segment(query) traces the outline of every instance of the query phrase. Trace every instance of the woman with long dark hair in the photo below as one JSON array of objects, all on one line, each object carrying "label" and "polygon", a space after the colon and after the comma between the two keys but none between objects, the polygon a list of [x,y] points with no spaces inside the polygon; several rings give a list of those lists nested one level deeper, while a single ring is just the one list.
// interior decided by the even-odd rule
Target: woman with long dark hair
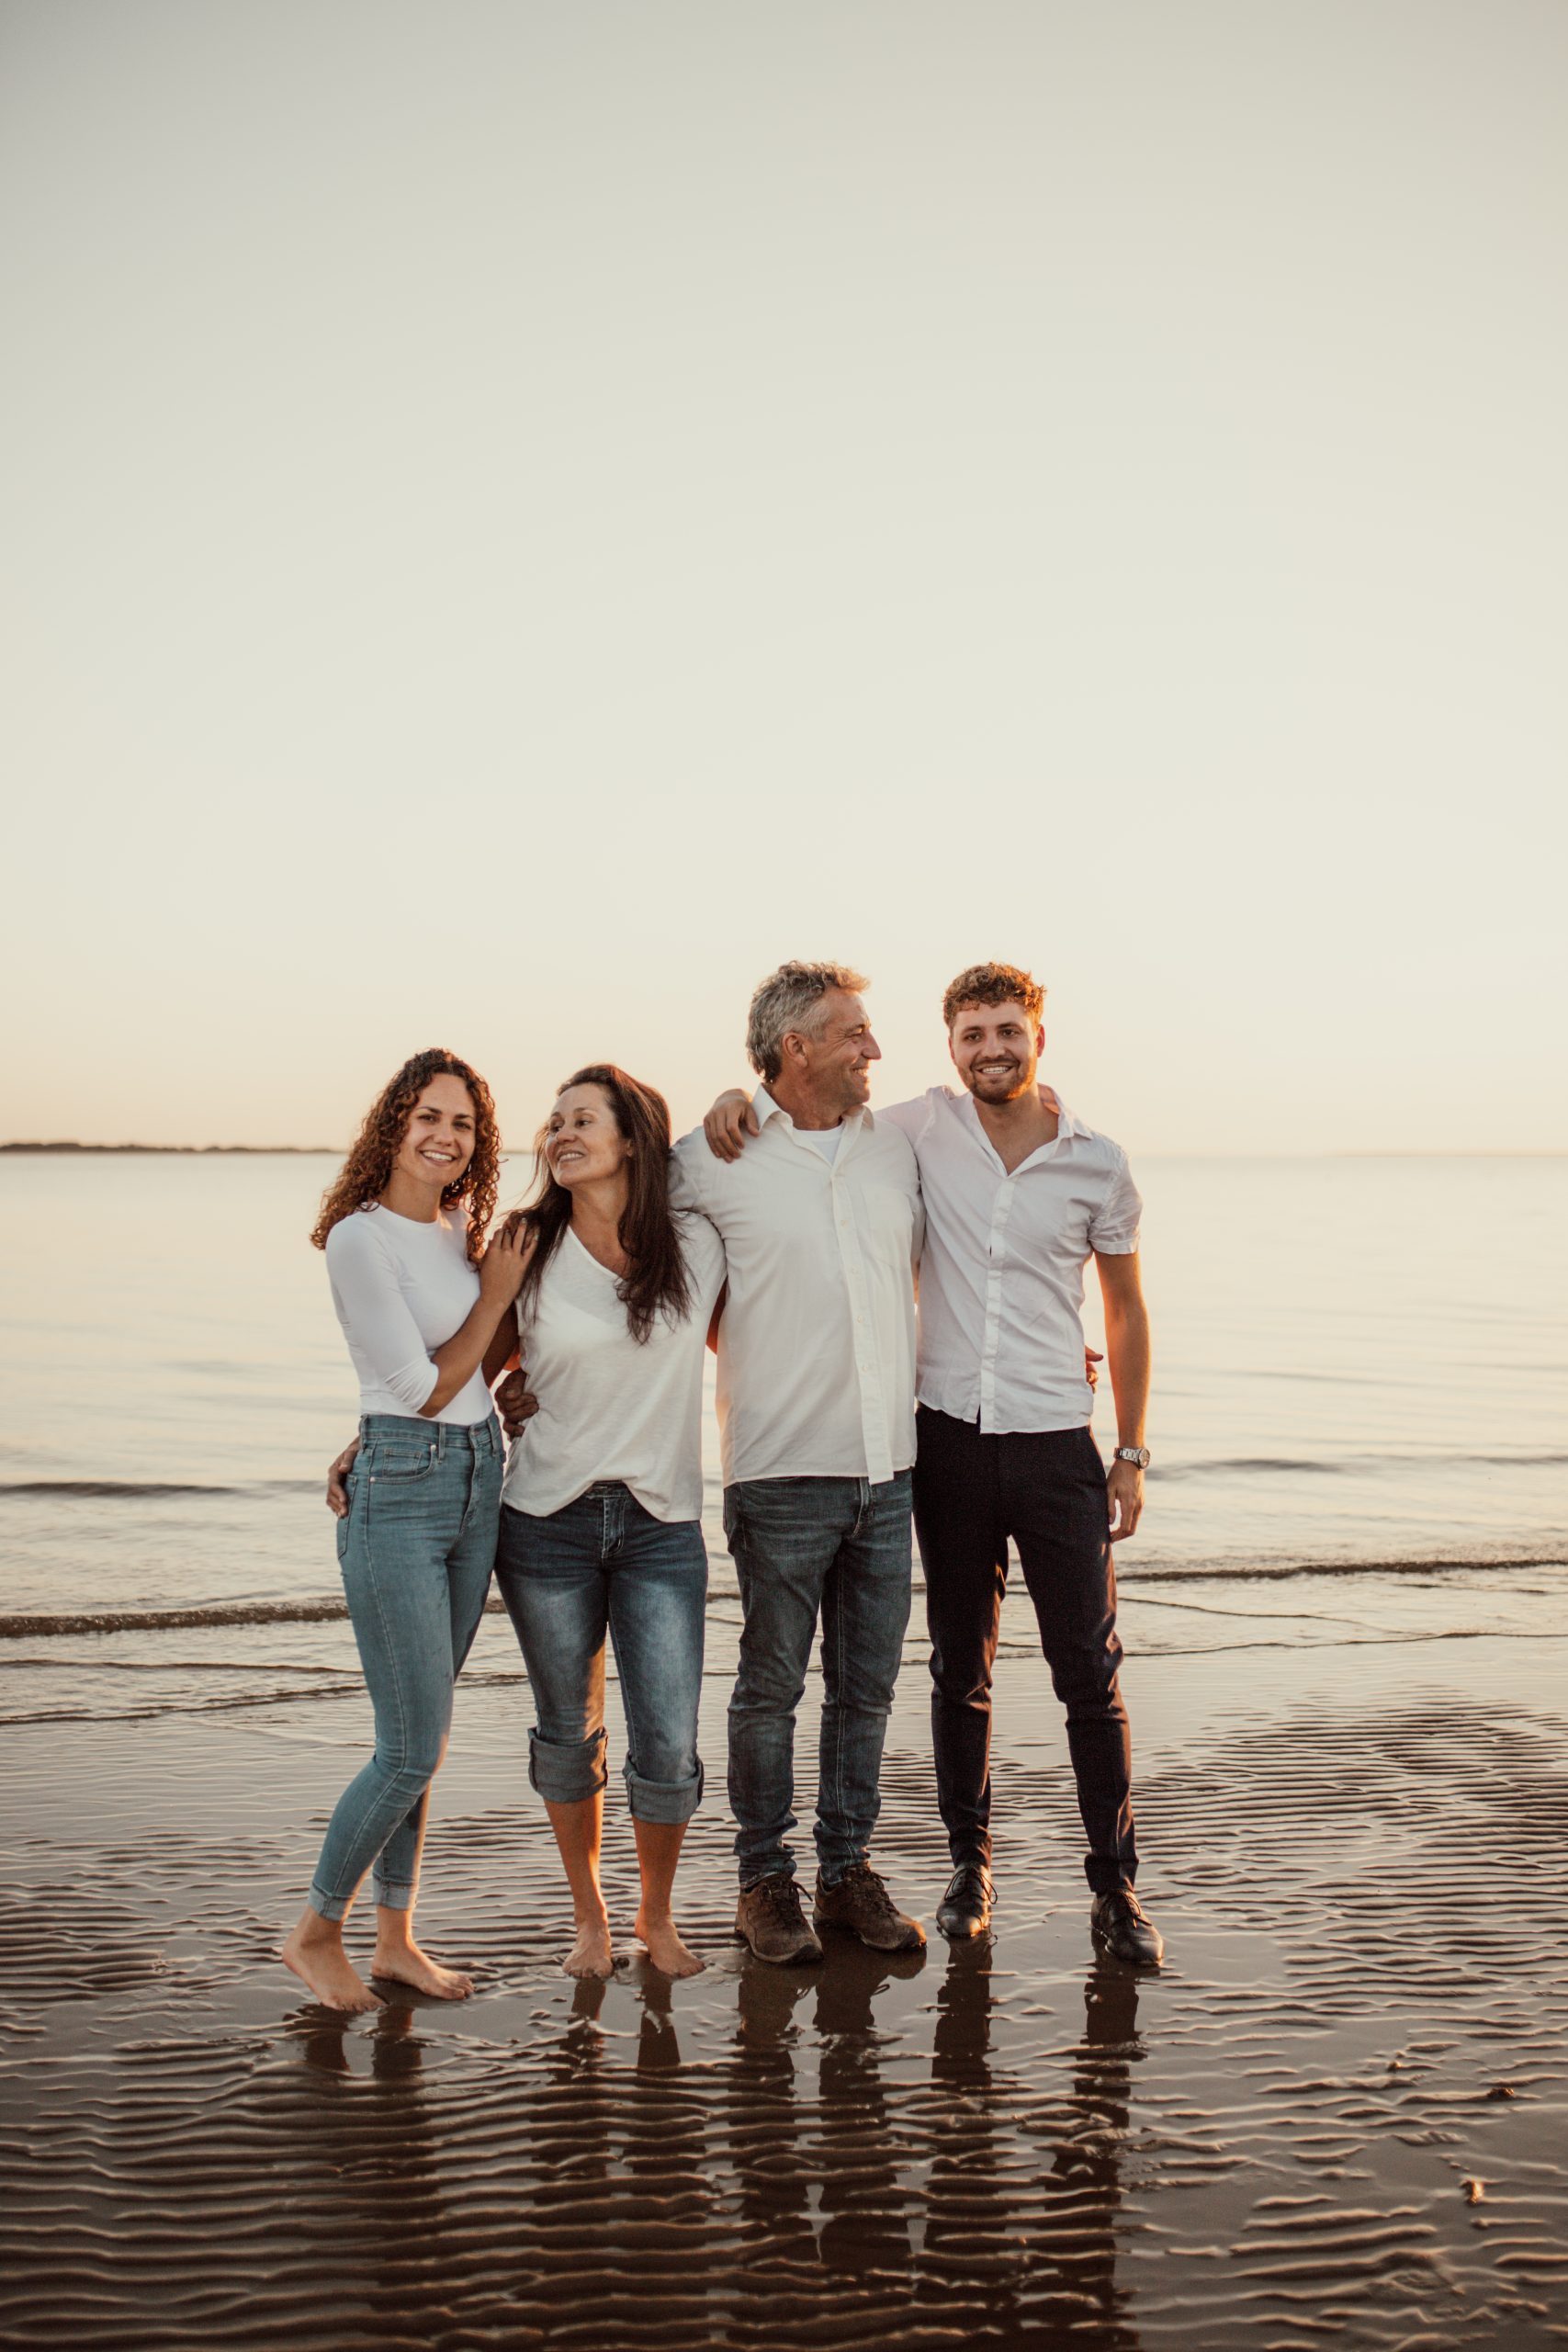
[{"label": "woman with long dark hair", "polygon": [[496,1548],[502,1447],[481,1366],[497,1331],[510,1317],[528,1261],[530,1237],[508,1233],[483,1249],[499,1179],[500,1146],[491,1097],[482,1079],[459,1057],[436,1048],[408,1060],[377,1098],[338,1178],[323,1197],[311,1241],[325,1252],[333,1298],[360,1383],[360,1436],[337,1544],[346,1598],[375,1713],[375,1751],[334,1808],[303,1914],[279,1955],[322,2003],[351,2013],[378,2005],[344,1950],[342,1925],[366,1871],[374,1866],[378,1927],[371,1974],[404,1982],[434,1997],[464,1998],[471,1981],[433,1961],[411,1932],[430,1785],[446,1748],[456,1681],[481,1617]]},{"label": "woman with long dark hair", "polygon": [[[701,1969],[673,1923],[671,1889],[682,1840],[703,1788],[695,1736],[702,1669],[707,1560],[701,1530],[700,1407],[704,1348],[725,1281],[723,1244],[706,1218],[669,1205],[670,1119],[663,1097],[609,1064],[580,1069],[562,1089],[537,1145],[537,1192],[517,1222],[534,1245],[516,1306],[517,1332],[538,1410],[512,1445],[503,1490],[497,1579],[523,1647],[537,1717],[530,1746],[530,1777],[547,1804],[572,1894],[577,1936],[564,1964],[569,1973],[606,1976],[612,1968],[611,1933],[598,1871],[605,1780],[604,1657],[606,1636],[614,1644],[626,1720],[626,1781],[642,1883],[636,1932],[657,1968],[682,1976]],[[492,1379],[508,1359],[505,1333],[493,1345],[485,1370]]]}]

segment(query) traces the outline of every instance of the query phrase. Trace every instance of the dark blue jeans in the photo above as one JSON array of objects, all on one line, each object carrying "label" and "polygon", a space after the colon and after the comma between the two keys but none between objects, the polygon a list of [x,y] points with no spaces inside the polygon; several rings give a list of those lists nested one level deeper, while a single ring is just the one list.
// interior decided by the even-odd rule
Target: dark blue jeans
[{"label": "dark blue jeans", "polygon": [[1015,1541],[1056,1696],[1066,1709],[1067,1740],[1088,1843],[1086,1876],[1096,1894],[1133,1885],[1136,1871],[1129,1726],[1117,1677],[1121,1664],[1105,1470],[1089,1428],[993,1435],[923,1405],[919,1408],[914,1510],[924,1573],[931,1650],[931,1720],[939,1804],[954,1864],[991,1861],[991,1679],[1008,1571],[1008,1538]]},{"label": "dark blue jeans", "polygon": [[697,1808],[704,1784],[696,1736],[704,1652],[707,1558],[698,1521],[665,1523],[653,1518],[620,1482],[600,1482],[559,1511],[537,1517],[503,1506],[496,1567],[497,1580],[523,1649],[537,1718],[530,1741],[530,1779],[542,1796],[556,1803],[580,1803],[605,1786],[604,1660],[606,1634],[614,1643],[628,1732],[624,1776],[633,1816],[653,1823],[684,1823]]},{"label": "dark blue jeans", "polygon": [[876,1484],[851,1477],[795,1477],[741,1482],[725,1490],[725,1530],[739,1577],[743,1611],[739,1671],[728,1712],[728,1794],[738,1826],[736,1848],[742,1887],[776,1873],[793,1874],[794,1726],[819,1619],[824,1684],[816,1843],[823,1883],[835,1885],[852,1866],[865,1860],[878,1812],[881,1753],[909,1612],[911,1586],[910,1473]]}]

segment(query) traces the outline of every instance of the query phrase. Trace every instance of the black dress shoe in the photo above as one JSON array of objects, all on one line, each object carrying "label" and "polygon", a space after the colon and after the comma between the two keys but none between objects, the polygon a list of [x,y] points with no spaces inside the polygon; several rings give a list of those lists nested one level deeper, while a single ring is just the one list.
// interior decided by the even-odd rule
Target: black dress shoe
[{"label": "black dress shoe", "polygon": [[981,1864],[961,1865],[954,1873],[935,1916],[940,1931],[952,1939],[960,1940],[976,1937],[987,1931],[995,1898],[994,1888],[988,1872]]},{"label": "black dress shoe", "polygon": [[1157,1967],[1163,1959],[1164,1948],[1162,1938],[1144,1912],[1130,1888],[1120,1888],[1110,1893],[1095,1895],[1091,1905],[1091,1927],[1096,1939],[1116,1958],[1134,1966]]}]

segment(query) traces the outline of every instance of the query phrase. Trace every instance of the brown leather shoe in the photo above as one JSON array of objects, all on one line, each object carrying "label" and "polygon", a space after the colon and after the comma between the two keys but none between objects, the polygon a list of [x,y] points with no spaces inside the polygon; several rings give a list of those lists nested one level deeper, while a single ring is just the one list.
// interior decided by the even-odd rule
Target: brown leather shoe
[{"label": "brown leather shoe", "polygon": [[759,1960],[783,1965],[799,1964],[821,1959],[822,1946],[805,1917],[800,1893],[793,1875],[779,1871],[741,1890],[736,1913],[735,1932]]},{"label": "brown leather shoe", "polygon": [[815,1892],[813,1917],[818,1929],[829,1925],[847,1929],[872,1949],[882,1951],[908,1951],[923,1947],[927,1939],[919,1922],[898,1911],[880,1876],[864,1862],[853,1865],[833,1887],[825,1885],[819,1874]]}]

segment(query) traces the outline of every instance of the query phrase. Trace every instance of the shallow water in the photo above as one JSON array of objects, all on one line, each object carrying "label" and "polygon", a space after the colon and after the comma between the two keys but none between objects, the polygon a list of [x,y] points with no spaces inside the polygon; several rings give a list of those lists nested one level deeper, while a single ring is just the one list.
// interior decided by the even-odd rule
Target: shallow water
[{"label": "shallow water", "polygon": [[[266,1703],[354,1675],[320,1471],[354,1426],[354,1393],[320,1258],[304,1238],[334,1161],[311,1157],[5,1156],[0,1166],[0,1720]],[[1157,1346],[1144,1528],[1117,1555],[1135,1642],[1162,1649],[1225,1629],[1224,1593],[1179,1600],[1178,1580],[1382,1563],[1421,1576],[1448,1562],[1466,1611],[1482,1607],[1475,1582],[1499,1568],[1497,1607],[1523,1563],[1561,1561],[1568,1550],[1568,1353],[1562,1323],[1568,1251],[1562,1160],[1147,1160],[1138,1170],[1147,1204],[1144,1251]],[[739,1604],[722,1539],[716,1431],[708,1417],[705,1522],[713,1564],[709,1664],[721,1675],[731,1662]],[[1306,1605],[1292,1576],[1269,1604],[1310,1627],[1337,1607],[1331,1586]],[[515,1671],[504,1626],[487,1626],[476,1667]],[[1004,1642],[1021,1654],[1034,1646],[1026,1604],[1004,1613]],[[1108,1390],[1097,1418],[1106,1445],[1112,1425]],[[917,1608],[910,1659],[923,1650]]]}]

